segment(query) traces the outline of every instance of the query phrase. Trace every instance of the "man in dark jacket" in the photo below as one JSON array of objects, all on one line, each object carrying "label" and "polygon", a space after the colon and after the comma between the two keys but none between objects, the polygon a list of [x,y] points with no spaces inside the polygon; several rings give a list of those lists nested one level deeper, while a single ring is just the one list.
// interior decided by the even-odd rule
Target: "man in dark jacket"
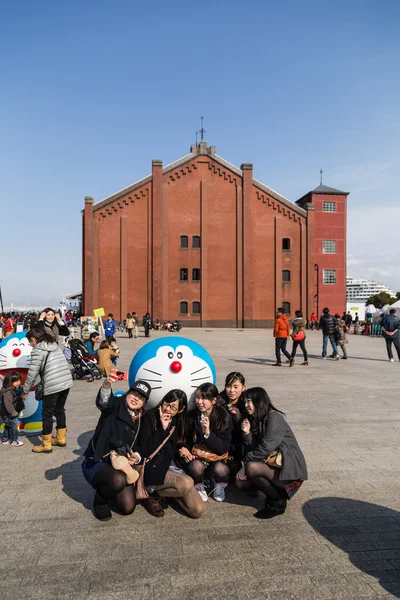
[{"label": "man in dark jacket", "polygon": [[321,330],[323,334],[323,339],[322,358],[326,360],[327,354],[327,345],[329,339],[332,349],[335,360],[339,360],[339,356],[338,349],[336,343],[335,334],[337,330],[337,322],[334,316],[329,314],[329,308],[325,307],[321,316],[319,324]]},{"label": "man in dark jacket", "polygon": [[400,328],[400,319],[396,313],[396,309],[390,309],[389,314],[384,315],[381,321],[382,332],[386,342],[387,351],[390,362],[394,362],[392,350],[392,343],[395,346],[399,360],[400,362],[400,336],[399,332]]}]

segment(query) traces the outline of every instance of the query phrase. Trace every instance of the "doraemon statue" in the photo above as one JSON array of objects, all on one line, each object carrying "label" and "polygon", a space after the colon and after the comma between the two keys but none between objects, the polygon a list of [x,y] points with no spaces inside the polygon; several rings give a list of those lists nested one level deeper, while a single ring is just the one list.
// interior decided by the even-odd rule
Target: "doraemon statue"
[{"label": "doraemon statue", "polygon": [[183,337],[164,337],[145,344],[135,355],[131,363],[129,371],[129,385],[132,386],[135,381],[139,379],[145,380],[151,385],[152,389],[150,398],[146,405],[146,409],[152,408],[157,405],[168,392],[173,389],[182,389],[187,395],[190,409],[195,407],[195,391],[200,384],[207,382],[216,383],[216,374],[213,360],[205,348],[198,343]]},{"label": "doraemon statue", "polygon": [[[0,343],[0,376],[2,380],[9,370],[17,370],[21,375],[22,386],[24,384],[29,368],[31,348],[26,337],[26,332],[17,333],[6,338]],[[20,415],[19,425],[20,431],[28,434],[36,434],[42,432],[42,402],[38,402],[35,398],[35,391],[31,390],[25,402],[25,407],[23,411]],[[39,383],[39,376],[35,384]]]}]

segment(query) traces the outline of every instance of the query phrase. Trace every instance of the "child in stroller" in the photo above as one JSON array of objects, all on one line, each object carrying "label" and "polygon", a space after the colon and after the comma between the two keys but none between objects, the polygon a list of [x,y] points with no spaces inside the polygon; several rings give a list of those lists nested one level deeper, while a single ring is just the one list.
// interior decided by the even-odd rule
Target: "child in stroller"
[{"label": "child in stroller", "polygon": [[[90,382],[101,379],[102,377],[95,358],[89,358],[89,353],[82,340],[71,338],[66,338],[64,353],[69,361],[73,368],[73,374],[72,372],[73,379],[84,379]],[[69,348],[69,354],[67,351]]]}]

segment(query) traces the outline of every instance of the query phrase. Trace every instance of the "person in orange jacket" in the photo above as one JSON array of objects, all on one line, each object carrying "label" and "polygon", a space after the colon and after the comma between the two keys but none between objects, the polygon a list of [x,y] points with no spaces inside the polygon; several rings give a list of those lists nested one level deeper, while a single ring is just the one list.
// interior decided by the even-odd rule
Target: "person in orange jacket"
[{"label": "person in orange jacket", "polygon": [[273,333],[275,340],[276,363],[272,366],[282,366],[281,357],[281,351],[285,355],[289,362],[292,357],[286,349],[287,340],[290,336],[290,327],[289,322],[282,307],[277,308],[277,315],[275,321],[274,329]]}]

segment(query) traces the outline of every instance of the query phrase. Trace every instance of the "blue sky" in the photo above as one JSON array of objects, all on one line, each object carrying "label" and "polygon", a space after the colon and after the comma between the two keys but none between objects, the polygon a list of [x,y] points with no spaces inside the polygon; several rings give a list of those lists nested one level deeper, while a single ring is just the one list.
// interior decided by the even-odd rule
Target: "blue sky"
[{"label": "blue sky", "polygon": [[166,165],[187,153],[204,114],[207,143],[216,145],[217,153],[234,164],[253,162],[255,177],[293,201],[319,184],[319,169],[324,168],[324,184],[350,191],[348,231],[348,275],[376,278],[400,291],[400,263],[398,250],[400,143],[400,45],[399,40],[400,2],[360,0],[328,2],[287,0],[282,2],[223,0],[210,3],[176,1],[140,3],[134,0],[61,2],[21,0],[17,3],[2,3],[0,10],[0,73],[1,77],[0,194],[1,203],[0,280],[5,303],[55,304],[63,294],[81,290],[81,211],[85,194],[100,200],[151,173],[151,159],[160,157]]}]

